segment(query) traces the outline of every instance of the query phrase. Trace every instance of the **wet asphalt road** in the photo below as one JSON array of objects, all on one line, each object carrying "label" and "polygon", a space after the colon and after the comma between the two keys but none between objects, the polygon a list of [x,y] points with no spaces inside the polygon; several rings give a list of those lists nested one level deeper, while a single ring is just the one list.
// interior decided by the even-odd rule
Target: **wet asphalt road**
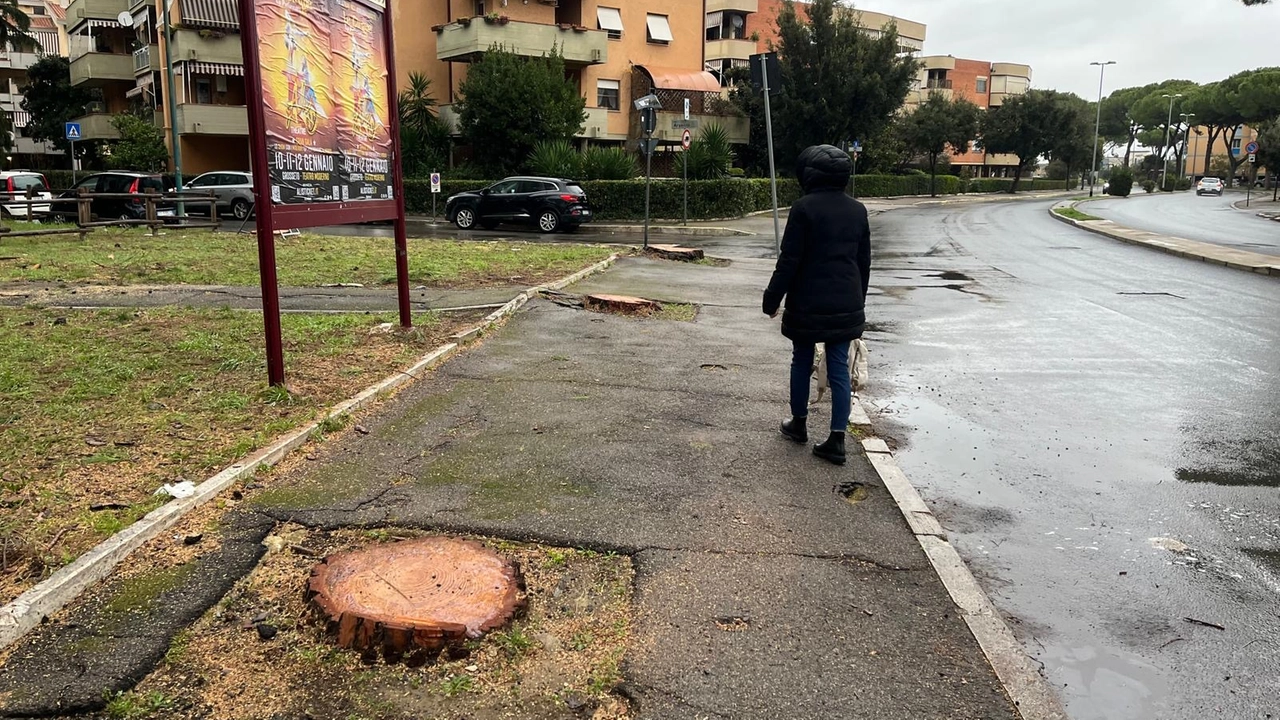
[{"label": "wet asphalt road", "polygon": [[[873,219],[876,249],[871,308],[872,384],[868,396],[879,431],[897,440],[902,467],[933,507],[985,586],[1077,718],[1280,718],[1280,353],[1280,281],[1194,262],[1096,237],[1049,219],[1044,202],[896,211]],[[1223,630],[1188,622],[1187,617],[1219,625]],[[1175,195],[1168,203],[1196,201]]]},{"label": "wet asphalt road", "polygon": [[[1169,194],[1142,195],[1091,202],[1080,206],[1082,211],[1134,228],[1271,255],[1280,255],[1280,225],[1256,216],[1256,211],[1250,212],[1233,209],[1232,203],[1246,200],[1244,192],[1229,192],[1220,197],[1209,195],[1197,197],[1193,191]],[[1271,199],[1271,191],[1254,191],[1254,201]]]}]

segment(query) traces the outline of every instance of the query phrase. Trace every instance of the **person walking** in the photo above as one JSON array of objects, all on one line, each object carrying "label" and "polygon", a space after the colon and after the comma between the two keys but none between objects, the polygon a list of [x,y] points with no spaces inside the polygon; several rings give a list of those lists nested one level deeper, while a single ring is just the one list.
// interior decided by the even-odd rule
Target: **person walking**
[{"label": "person walking", "polygon": [[785,298],[785,310],[782,316],[782,334],[794,343],[790,375],[790,418],[781,424],[782,435],[798,443],[808,443],[807,422],[809,394],[817,343],[825,343],[828,377],[832,398],[831,432],[826,441],[813,447],[814,455],[840,466],[846,462],[845,435],[851,410],[850,344],[862,336],[865,323],[865,301],[870,272],[871,251],[868,215],[864,205],[844,193],[853,168],[848,154],[834,146],[822,145],[806,148],[798,158],[796,173],[805,194],[791,206],[776,267],[763,298],[763,312],[776,318]]}]

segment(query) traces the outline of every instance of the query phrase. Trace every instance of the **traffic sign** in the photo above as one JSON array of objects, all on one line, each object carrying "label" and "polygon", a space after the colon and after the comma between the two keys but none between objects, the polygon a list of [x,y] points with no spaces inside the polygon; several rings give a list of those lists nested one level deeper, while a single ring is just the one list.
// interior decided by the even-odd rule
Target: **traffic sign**
[{"label": "traffic sign", "polygon": [[683,119],[687,121],[691,118],[691,98],[684,98],[684,110]]},{"label": "traffic sign", "polygon": [[691,132],[687,129],[683,131],[681,144],[684,150],[688,150],[691,146]]},{"label": "traffic sign", "polygon": [[431,173],[430,175],[431,193],[441,193],[441,177],[440,173]]},{"label": "traffic sign", "polygon": [[1259,150],[1259,146],[1256,141],[1252,141],[1247,144],[1245,148],[1245,152],[1251,155],[1255,154]]},{"label": "traffic sign", "polygon": [[68,140],[80,140],[82,135],[81,130],[81,126],[79,123],[71,122],[65,122],[65,138]]},{"label": "traffic sign", "polygon": [[1251,163],[1256,163],[1256,154],[1250,153],[1248,156],[1248,162]]}]

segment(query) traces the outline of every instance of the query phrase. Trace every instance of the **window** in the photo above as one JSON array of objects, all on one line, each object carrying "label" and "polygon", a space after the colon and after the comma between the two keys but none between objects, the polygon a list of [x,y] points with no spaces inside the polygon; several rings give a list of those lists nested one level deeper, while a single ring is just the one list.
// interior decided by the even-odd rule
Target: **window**
[{"label": "window", "polygon": [[978,77],[976,83],[976,93],[983,95],[988,94],[988,78],[984,77]]},{"label": "window", "polygon": [[670,43],[673,39],[668,17],[667,15],[647,14],[647,41],[650,43],[666,45]]},{"label": "window", "polygon": [[620,110],[620,82],[616,80],[602,80],[597,80],[597,107],[604,108],[614,111]]},{"label": "window", "polygon": [[553,184],[542,181],[530,180],[520,181],[517,192],[523,194],[531,194],[551,191],[556,188]]},{"label": "window", "polygon": [[197,78],[195,82],[196,92],[196,102],[199,104],[212,104],[213,100],[212,83],[210,79],[206,78]]},{"label": "window", "polygon": [[520,182],[516,180],[502,181],[490,187],[490,194],[503,195],[514,194],[517,192]]},{"label": "window", "polygon": [[214,180],[216,176],[211,174],[207,175],[203,175],[198,177],[189,183],[188,187],[195,188],[199,188],[211,186],[215,184]]},{"label": "window", "polygon": [[1242,140],[1239,136],[1233,139],[1231,147],[1232,151],[1232,154],[1239,154],[1242,144]]},{"label": "window", "polygon": [[708,41],[720,40],[724,16],[724,11],[707,12],[706,19],[706,32],[705,39]]},{"label": "window", "polygon": [[475,16],[482,16],[486,14],[486,7],[485,0],[475,0]]},{"label": "window", "polygon": [[609,39],[614,40],[618,40],[622,38],[623,26],[621,14],[619,9],[606,7],[598,7],[597,11],[598,29],[607,31]]}]

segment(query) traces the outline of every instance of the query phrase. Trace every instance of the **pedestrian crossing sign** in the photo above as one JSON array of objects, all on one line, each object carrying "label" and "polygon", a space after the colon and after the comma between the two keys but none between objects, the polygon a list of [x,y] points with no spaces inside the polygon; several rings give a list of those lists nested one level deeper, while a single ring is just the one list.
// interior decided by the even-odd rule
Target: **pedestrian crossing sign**
[{"label": "pedestrian crossing sign", "polygon": [[70,122],[65,123],[65,135],[67,140],[77,140],[81,139],[81,127],[80,123]]}]

